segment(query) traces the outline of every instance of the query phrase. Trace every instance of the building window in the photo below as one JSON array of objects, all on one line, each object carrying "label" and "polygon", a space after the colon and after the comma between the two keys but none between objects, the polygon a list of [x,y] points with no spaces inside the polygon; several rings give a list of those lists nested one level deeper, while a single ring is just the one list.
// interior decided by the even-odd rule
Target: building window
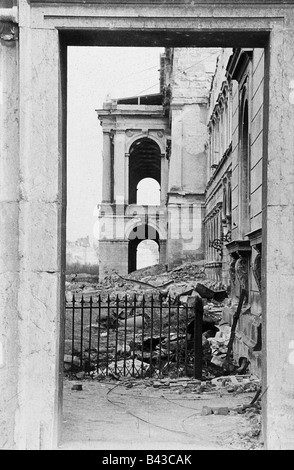
[{"label": "building window", "polygon": [[240,173],[240,234],[242,238],[250,231],[250,152],[249,129],[249,111],[248,98],[247,85],[245,84],[242,90],[241,97],[239,136],[239,151]]}]

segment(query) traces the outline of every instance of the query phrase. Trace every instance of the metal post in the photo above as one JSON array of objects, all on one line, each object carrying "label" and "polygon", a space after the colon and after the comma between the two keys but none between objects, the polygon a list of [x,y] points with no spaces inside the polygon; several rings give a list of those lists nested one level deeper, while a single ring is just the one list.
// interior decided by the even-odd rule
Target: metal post
[{"label": "metal post", "polygon": [[167,367],[169,373],[170,370],[170,350],[171,352],[170,344],[171,326],[171,298],[169,295],[168,302],[168,362]]},{"label": "metal post", "polygon": [[75,336],[75,297],[73,294],[72,303],[72,350],[71,367],[71,374],[73,371],[74,350]]},{"label": "metal post", "polygon": [[97,375],[99,372],[99,368],[100,356],[99,358],[100,350],[100,339],[101,321],[101,297],[99,293],[98,302],[98,330],[97,347]]},{"label": "metal post", "polygon": [[153,354],[153,332],[154,322],[153,324],[154,316],[153,318],[154,312],[154,299],[152,294],[150,303],[151,311],[151,316],[150,321],[151,319],[150,326],[151,330],[150,331],[150,356],[149,360],[150,368],[150,375],[152,375],[153,369],[153,364],[152,360]]},{"label": "metal post", "polygon": [[110,305],[111,299],[110,301],[110,297],[108,294],[107,301],[107,328],[106,347],[106,376],[108,375],[109,367],[109,343],[110,325]]},{"label": "metal post", "polygon": [[185,374],[187,377],[188,371],[188,332],[187,332],[189,320],[188,319],[188,305],[186,305],[185,310],[185,321],[186,327],[185,344]]},{"label": "metal post", "polygon": [[177,304],[177,331],[176,348],[176,360],[177,374],[179,377],[179,358],[180,360],[179,353],[179,339],[180,321],[180,312],[179,301]]},{"label": "metal post", "polygon": [[202,299],[196,296],[193,307],[194,313],[194,377],[201,380],[202,374],[202,358],[203,354],[202,349],[202,333],[203,311]]},{"label": "metal post", "polygon": [[143,295],[142,302],[142,340],[142,349],[141,368],[141,375],[143,379],[144,373],[144,337],[145,331],[144,327],[145,323],[145,298]]},{"label": "metal post", "polygon": [[162,364],[161,360],[162,350],[162,321],[163,317],[162,306],[162,296],[160,296],[160,328],[159,335],[160,339],[159,348],[159,374],[161,377],[162,373]]},{"label": "metal post", "polygon": [[89,353],[88,357],[89,367],[89,372],[88,370],[89,374],[91,370],[91,350],[92,332],[92,312],[93,300],[91,295],[90,300],[90,305],[89,322],[90,326],[89,331]]},{"label": "metal post", "polygon": [[81,370],[83,367],[83,339],[84,331],[83,327],[84,319],[84,298],[82,294],[81,305],[81,328],[80,345],[80,364]]},{"label": "metal post", "polygon": [[116,316],[115,327],[115,374],[117,374],[117,368],[118,344],[118,339],[119,321],[119,306],[120,300],[118,295],[117,294],[116,301]]},{"label": "metal post", "polygon": [[125,295],[124,302],[125,319],[124,326],[124,358],[123,371],[123,375],[126,376],[126,357],[127,339],[127,329],[128,311],[128,302],[127,295]]},{"label": "metal post", "polygon": [[132,375],[134,378],[135,374],[135,364],[134,366],[135,360],[135,353],[136,335],[136,320],[137,316],[136,305],[134,305],[134,322],[133,327],[134,325],[133,334],[133,339],[134,349],[132,357]]}]

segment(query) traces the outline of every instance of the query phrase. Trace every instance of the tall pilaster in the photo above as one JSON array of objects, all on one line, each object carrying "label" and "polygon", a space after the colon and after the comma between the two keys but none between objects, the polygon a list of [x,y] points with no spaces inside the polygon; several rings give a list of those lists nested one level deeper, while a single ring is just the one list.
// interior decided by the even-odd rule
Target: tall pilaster
[{"label": "tall pilaster", "polygon": [[110,203],[114,201],[112,201],[113,193],[113,171],[112,164],[113,166],[112,157],[112,143],[113,135],[110,130],[103,130],[103,168],[102,191],[102,203]]},{"label": "tall pilaster", "polygon": [[183,140],[182,117],[182,109],[177,107],[178,108],[172,108],[172,143],[170,160],[169,173],[169,179],[168,188],[169,192],[176,192],[182,190],[182,164]]},{"label": "tall pilaster", "polygon": [[16,411],[19,405],[17,384],[19,375],[19,354],[20,348],[18,338],[18,322],[19,316],[18,307],[19,267],[19,132],[19,102],[18,79],[19,67],[18,58],[19,48],[17,39],[15,35],[18,29],[16,24],[0,22],[0,150],[0,277],[0,449],[14,449],[14,428]]},{"label": "tall pilaster", "polygon": [[294,141],[294,16],[291,25],[276,25],[271,32],[269,45],[266,50],[265,103],[270,103],[268,112],[264,118],[264,136],[263,193],[263,221],[262,290],[264,323],[263,332],[264,357],[263,368],[264,393],[263,401],[265,441],[268,449],[279,450],[294,449],[294,402],[293,398],[294,382],[294,316],[293,312],[294,298],[294,161],[293,155]]},{"label": "tall pilaster", "polygon": [[18,341],[20,345],[19,362],[19,375],[17,396],[19,400],[15,423],[15,438],[17,450],[28,450],[51,449],[56,446],[61,415],[61,380],[63,369],[62,361],[64,296],[63,288],[64,282],[62,267],[64,236],[65,173],[64,168],[65,150],[64,79],[64,57],[61,53],[58,30],[49,28],[32,27],[30,6],[27,2],[21,1],[19,24],[20,29],[19,74],[20,105],[19,122],[20,193],[19,210],[19,254],[20,260],[18,302]]},{"label": "tall pilaster", "polygon": [[114,136],[114,199],[117,204],[122,204],[126,201],[125,186],[125,130],[116,130]]}]

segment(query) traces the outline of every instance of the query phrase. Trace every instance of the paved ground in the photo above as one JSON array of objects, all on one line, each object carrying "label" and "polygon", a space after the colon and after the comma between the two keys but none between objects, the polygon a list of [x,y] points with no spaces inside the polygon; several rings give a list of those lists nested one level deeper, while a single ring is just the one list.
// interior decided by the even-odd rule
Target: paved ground
[{"label": "paved ground", "polygon": [[253,397],[255,393],[244,393],[234,396],[226,393],[222,396],[218,393],[205,392],[198,394],[185,392],[181,394],[175,389],[156,389],[150,386],[146,387],[144,380],[139,380],[132,387],[126,382],[86,380],[82,382],[83,390],[77,391],[71,390],[74,382],[66,380],[64,386],[63,438],[60,448],[66,450],[95,449],[104,450],[108,449],[117,450],[175,450],[204,449],[221,450],[246,449],[255,448],[256,440],[249,437],[252,430],[252,424],[247,416],[232,411],[226,416],[217,415],[201,416],[203,406],[217,407],[222,406],[227,406],[231,409],[249,403]]}]

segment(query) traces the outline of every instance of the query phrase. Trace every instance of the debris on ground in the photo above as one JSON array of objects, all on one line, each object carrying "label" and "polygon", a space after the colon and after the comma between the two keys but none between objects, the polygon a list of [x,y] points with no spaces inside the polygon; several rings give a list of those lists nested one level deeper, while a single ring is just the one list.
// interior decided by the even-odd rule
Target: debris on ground
[{"label": "debris on ground", "polygon": [[215,378],[211,380],[211,384],[215,387],[219,389],[225,389],[229,393],[257,392],[260,387],[260,379],[256,376],[252,374],[248,375],[230,375],[222,376]]},{"label": "debris on ground", "polygon": [[228,407],[216,407],[212,408],[212,407],[205,406],[202,408],[201,415],[202,416],[207,416],[212,414],[217,415],[228,415],[230,411]]},{"label": "debris on ground", "polygon": [[147,268],[140,269],[122,277],[114,271],[110,272],[99,282],[96,276],[84,275],[82,274],[66,276],[66,297],[69,302],[74,294],[78,300],[83,295],[85,299],[95,295],[104,297],[108,295],[121,297],[125,295],[132,296],[136,294],[143,294],[148,297],[153,294],[159,293],[164,297],[170,296],[174,300],[189,293],[189,295],[193,295],[193,291],[197,292],[204,298],[208,299],[212,302],[221,302],[227,297],[227,293],[222,283],[209,280],[206,277],[204,265],[202,262],[197,261],[193,262],[186,262],[168,270],[166,265],[157,265]]},{"label": "debris on ground", "polygon": [[72,390],[75,391],[82,391],[83,389],[83,388],[82,384],[75,384],[72,386]]}]

